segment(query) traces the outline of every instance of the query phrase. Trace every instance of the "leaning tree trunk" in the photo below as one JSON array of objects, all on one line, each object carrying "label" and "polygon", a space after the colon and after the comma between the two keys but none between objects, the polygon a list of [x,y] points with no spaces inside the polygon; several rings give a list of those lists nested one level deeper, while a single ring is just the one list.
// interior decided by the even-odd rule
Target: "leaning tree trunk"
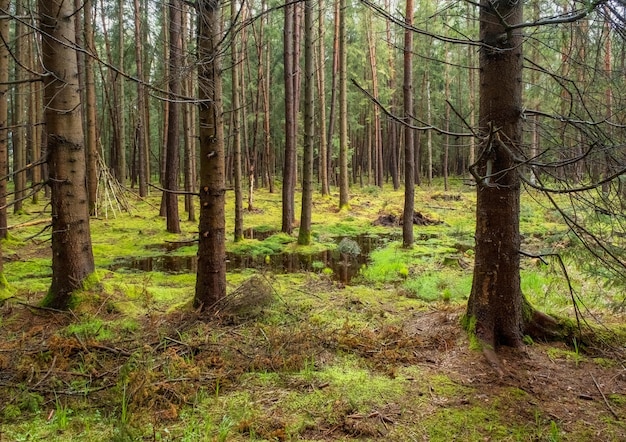
[{"label": "leaning tree trunk", "polygon": [[39,5],[43,67],[48,75],[44,76],[44,97],[49,175],[52,200],[52,284],[45,304],[56,309],[70,307],[71,295],[95,269],[90,236],[88,202],[86,185],[84,137],[81,120],[76,51],[72,48],[75,43],[74,12],[73,3],[62,0],[40,0]]},{"label": "leaning tree trunk", "polygon": [[218,0],[202,0],[198,5],[198,65],[200,161],[200,208],[198,262],[194,306],[204,309],[212,309],[218,301],[226,296],[225,212],[224,214],[225,196],[224,128],[223,123],[221,69],[220,64],[220,5]]},{"label": "leaning tree trunk", "polygon": [[523,296],[520,285],[520,240],[519,221],[520,199],[520,181],[514,156],[522,149],[521,115],[522,109],[522,32],[513,30],[507,33],[498,17],[505,17],[509,24],[521,23],[522,18],[522,2],[500,2],[495,4],[487,0],[482,0],[480,14],[480,38],[485,44],[480,53],[480,89],[479,118],[480,132],[483,137],[478,160],[471,168],[477,180],[476,230],[475,234],[476,250],[473,283],[467,310],[468,324],[473,327],[477,337],[483,343],[485,352],[490,352],[498,345],[520,346],[524,333],[531,333],[530,327],[541,324],[549,325],[549,318],[534,312]]}]

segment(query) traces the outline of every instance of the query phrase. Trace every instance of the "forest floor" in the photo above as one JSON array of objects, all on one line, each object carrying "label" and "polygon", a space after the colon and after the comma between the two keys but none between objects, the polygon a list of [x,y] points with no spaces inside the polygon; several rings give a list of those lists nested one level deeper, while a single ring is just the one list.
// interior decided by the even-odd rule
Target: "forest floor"
[{"label": "forest floor", "polygon": [[[229,295],[218,317],[206,317],[190,308],[194,285],[195,222],[183,222],[183,235],[166,235],[162,218],[157,217],[158,199],[133,202],[133,212],[91,220],[97,273],[78,296],[79,302],[67,313],[38,307],[50,283],[49,235],[38,222],[49,217],[41,203],[14,217],[11,238],[2,244],[9,287],[0,298],[0,441],[52,440],[119,441],[282,441],[295,440],[318,441],[621,441],[626,439],[626,333],[623,289],[587,272],[577,257],[581,253],[553,212],[538,199],[525,198],[521,215],[525,249],[537,253],[560,251],[567,265],[572,293],[559,269],[531,258],[523,262],[522,283],[525,294],[536,307],[560,318],[580,319],[579,331],[564,342],[534,342],[528,338],[524,349],[498,348],[504,371],[500,376],[473,346],[460,325],[471,281],[473,193],[460,187],[453,192],[418,190],[416,206],[424,219],[441,222],[415,227],[416,245],[410,252],[399,247],[397,227],[376,226],[376,220],[401,213],[401,192],[355,189],[350,210],[337,212],[334,198],[315,198],[314,247],[300,248],[287,236],[274,233],[280,221],[280,196],[259,192],[256,211],[246,214],[246,226],[254,228],[255,238],[227,246],[233,263],[238,255],[258,258],[228,272]],[[359,239],[359,248],[364,248],[363,236],[378,239],[363,265],[340,238]]]}]

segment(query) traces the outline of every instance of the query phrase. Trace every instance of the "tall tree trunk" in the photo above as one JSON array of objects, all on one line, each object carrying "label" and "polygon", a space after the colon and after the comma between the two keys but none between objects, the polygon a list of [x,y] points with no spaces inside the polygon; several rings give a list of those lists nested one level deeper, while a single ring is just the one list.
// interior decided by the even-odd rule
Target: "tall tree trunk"
[{"label": "tall tree trunk", "polygon": [[97,159],[98,155],[97,140],[96,92],[95,85],[94,62],[91,55],[96,56],[94,40],[92,15],[93,13],[93,4],[92,0],[86,0],[84,4],[84,40],[88,53],[85,57],[85,94],[86,132],[85,136],[87,163],[87,184],[89,200],[89,211],[90,215],[95,216],[97,209],[97,192],[98,178]]},{"label": "tall tree trunk", "polygon": [[407,124],[404,128],[404,157],[405,173],[404,179],[405,183],[403,223],[403,246],[406,248],[412,247],[414,239],[413,234],[413,223],[415,183],[414,176],[414,131],[408,125],[412,122],[410,116],[413,110],[413,74],[412,70],[413,32],[411,29],[413,22],[413,0],[406,0],[405,22],[407,27],[404,32],[404,64],[403,68],[404,72],[403,96],[404,114],[404,120]]},{"label": "tall tree trunk", "polygon": [[[0,43],[0,175],[5,175],[8,170],[8,142],[9,138],[8,133],[8,95],[9,89],[8,85],[9,73],[9,53],[7,45]],[[8,222],[7,218],[7,178],[0,179],[0,239],[6,238]],[[9,19],[0,19],[0,37],[4,43],[9,40]],[[7,12],[10,5],[10,0],[0,0],[0,8]]]},{"label": "tall tree trunk", "polygon": [[148,171],[147,164],[149,160],[148,156],[149,148],[146,144],[145,130],[146,130],[145,112],[146,106],[146,95],[144,82],[142,38],[140,8],[139,0],[133,0],[134,10],[135,56],[137,83],[137,106],[135,135],[138,154],[137,164],[138,168],[139,195],[145,198],[148,194]]},{"label": "tall tree trunk", "polygon": [[339,0],[339,67],[338,71],[339,75],[339,146],[340,150],[339,157],[339,209],[349,208],[349,186],[348,163],[348,148],[347,87],[347,57],[346,0]]},{"label": "tall tree trunk", "polygon": [[[433,174],[433,151],[432,134],[432,130],[427,130],[427,183],[429,187],[432,186]],[[427,122],[428,126],[432,126],[432,108],[431,97],[430,76],[427,70],[424,74],[426,78],[426,96],[427,118]]]},{"label": "tall tree trunk", "polygon": [[[380,110],[376,104],[374,110],[373,137],[372,141],[373,147],[373,167],[369,167],[374,170],[375,178],[375,184],[381,188],[383,185],[383,170],[382,137],[382,128]],[[376,43],[374,38],[371,11],[368,10],[366,19],[367,27],[368,53],[368,57],[370,61],[370,67],[372,79],[372,92],[373,96],[377,101],[379,98],[378,73],[377,64]]]},{"label": "tall tree trunk", "polygon": [[477,184],[476,230],[475,234],[476,250],[472,288],[467,308],[468,324],[473,327],[477,337],[484,345],[485,352],[491,352],[498,345],[520,346],[527,327],[537,317],[523,296],[520,285],[520,240],[519,221],[520,199],[520,180],[514,159],[514,153],[522,148],[521,116],[522,112],[522,32],[518,30],[506,33],[499,17],[507,17],[507,23],[514,25],[522,21],[522,2],[502,2],[495,4],[487,0],[482,0],[480,14],[480,39],[488,45],[481,48],[480,57],[480,101],[479,118],[480,132],[484,137],[474,174],[479,177]]},{"label": "tall tree trunk", "polygon": [[85,170],[85,148],[80,113],[80,96],[77,83],[78,75],[76,51],[71,48],[75,41],[74,14],[73,3],[62,0],[39,0],[40,25],[42,34],[42,57],[44,70],[51,75],[44,76],[44,89],[45,117],[50,184],[52,192],[52,283],[45,304],[51,307],[64,309],[71,305],[71,295],[94,270],[94,261],[91,244]]},{"label": "tall tree trunk", "polygon": [[304,37],[305,41],[304,48],[305,53],[304,82],[304,148],[303,159],[302,188],[301,217],[298,240],[298,244],[303,245],[309,245],[311,241],[311,226],[312,214],[314,139],[314,102],[313,97],[314,93],[314,50],[313,21],[314,9],[313,0],[305,0],[304,7]]},{"label": "tall tree trunk", "polygon": [[[26,127],[28,123],[27,118],[27,92],[28,86],[25,81],[27,77],[27,72],[25,68],[28,58],[27,29],[23,20],[15,20],[15,56],[16,60],[15,67],[15,79],[18,83],[15,86],[13,113],[13,127],[11,136],[13,148],[13,170],[16,171],[13,176],[14,184],[14,202],[13,209],[14,213],[19,213],[22,209],[26,186],[26,173],[25,169],[26,163],[27,137]],[[16,2],[16,16],[24,16],[26,12],[22,1]]]},{"label": "tall tree trunk", "polygon": [[198,4],[198,59],[199,119],[200,151],[200,206],[198,266],[194,302],[195,306],[204,309],[213,309],[218,301],[226,296],[225,213],[225,161],[221,69],[220,63],[221,49],[218,44],[221,40],[220,23],[220,4],[218,0],[201,0]]},{"label": "tall tree trunk", "polygon": [[[446,133],[444,140],[442,163],[442,172],[444,180],[444,190],[448,192],[449,188],[448,178],[449,172],[449,158],[450,142],[451,138],[450,135]],[[450,72],[449,74],[450,66],[450,51],[446,50],[444,73],[444,89],[446,100],[450,100]],[[450,129],[450,121],[451,115],[450,106],[448,105],[445,109],[445,122],[444,127],[449,134]]]},{"label": "tall tree trunk", "polygon": [[[195,208],[195,196],[190,194],[196,192],[196,180],[197,176],[196,165],[196,143],[195,129],[197,125],[195,115],[195,107],[189,102],[182,103],[183,109],[184,159],[184,183],[185,191],[189,193],[185,195],[185,209],[188,213],[188,221],[196,221]],[[191,16],[189,12],[189,6],[185,5],[183,17],[183,44],[186,49],[188,46],[188,41],[192,39],[190,22]],[[188,74],[183,83],[183,95],[190,98],[194,93],[194,86],[193,75]]]},{"label": "tall tree trunk", "polygon": [[180,233],[178,198],[176,193],[178,189],[180,133],[180,98],[182,87],[182,58],[183,54],[182,33],[182,0],[169,0],[169,79],[168,84],[170,97],[168,111],[167,147],[166,152],[167,159],[165,171],[165,191],[164,195],[166,210],[166,225],[168,233]]},{"label": "tall tree trunk", "polygon": [[[114,129],[116,133],[115,156],[115,172],[117,180],[124,185],[127,173],[126,166],[126,150],[127,138],[126,134],[125,107],[125,79],[120,73],[113,73],[115,85],[115,99],[114,105],[115,109],[116,125]],[[124,30],[124,6],[125,0],[118,0],[118,45],[117,49],[118,55],[118,68],[123,72],[125,71],[124,60],[125,45]],[[103,22],[106,16],[103,14]]]},{"label": "tall tree trunk", "polygon": [[333,35],[333,58],[331,76],[331,92],[329,108],[327,140],[328,152],[328,159],[329,181],[336,182],[334,167],[330,167],[333,163],[334,146],[333,139],[335,132],[335,123],[337,111],[337,93],[339,62],[339,24],[340,12],[339,10],[340,0],[333,0],[334,10],[333,14],[334,18]]},{"label": "tall tree trunk", "polygon": [[[231,42],[231,91],[232,109],[231,113],[232,119],[231,134],[233,145],[233,169],[234,175],[235,209],[234,241],[237,242],[243,240],[243,200],[242,177],[242,148],[240,128],[241,127],[240,106],[240,79],[239,75],[240,67],[239,39],[234,35]],[[235,0],[231,0],[231,28],[235,27],[235,20],[238,14],[237,3]]]},{"label": "tall tree trunk", "polygon": [[318,5],[318,33],[317,37],[318,41],[318,65],[316,70],[318,82],[319,130],[320,134],[319,141],[319,160],[318,164],[321,189],[321,195],[330,195],[328,172],[328,154],[329,148],[328,139],[326,135],[327,130],[326,119],[326,108],[325,49],[324,41],[325,29],[325,19],[324,0],[319,0]]},{"label": "tall tree trunk", "polygon": [[283,173],[283,180],[282,223],[281,232],[292,234],[295,216],[294,211],[295,174],[296,162],[296,117],[294,81],[295,69],[293,65],[294,59],[294,43],[295,9],[293,4],[287,4],[284,9],[284,71],[285,93],[285,151]]}]

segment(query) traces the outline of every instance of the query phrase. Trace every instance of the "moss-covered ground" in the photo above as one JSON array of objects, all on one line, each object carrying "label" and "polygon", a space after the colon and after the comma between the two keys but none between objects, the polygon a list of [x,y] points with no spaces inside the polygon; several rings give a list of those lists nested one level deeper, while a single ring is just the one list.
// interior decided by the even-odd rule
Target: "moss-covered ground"
[{"label": "moss-covered ground", "polygon": [[[219,318],[210,318],[192,310],[196,223],[182,221],[182,235],[166,234],[164,219],[158,216],[159,195],[143,200],[129,196],[132,212],[91,219],[97,273],[77,296],[79,302],[67,313],[38,307],[50,284],[50,232],[45,228],[50,215],[46,202],[25,205],[24,212],[10,217],[10,237],[2,243],[6,283],[0,294],[0,441],[366,441],[626,441],[626,338],[623,285],[608,281],[579,265],[583,248],[578,248],[555,213],[536,195],[524,195],[521,216],[524,250],[531,255],[557,251],[563,256],[572,290],[555,259],[523,258],[522,287],[529,300],[542,311],[572,320],[578,333],[565,343],[531,342],[523,350],[498,349],[506,374],[499,376],[478,351],[472,350],[460,323],[472,281],[474,192],[460,183],[453,190],[417,189],[416,210],[435,224],[415,227],[415,246],[409,250],[401,248],[399,227],[374,225],[379,216],[401,215],[403,195],[390,188],[354,188],[349,210],[337,210],[338,195],[314,198],[313,246],[297,247],[295,238],[280,234],[280,195],[257,191],[254,212],[245,212],[245,225],[255,236],[236,244],[229,240],[226,248],[235,255],[260,256],[264,268],[232,269],[227,275],[230,305]],[[363,235],[385,237],[348,282],[322,260],[323,252],[342,254],[346,266],[356,266],[350,245],[338,246],[338,239]],[[285,269],[281,252],[314,256],[310,272]],[[232,215],[232,196],[229,192],[227,213]]]}]

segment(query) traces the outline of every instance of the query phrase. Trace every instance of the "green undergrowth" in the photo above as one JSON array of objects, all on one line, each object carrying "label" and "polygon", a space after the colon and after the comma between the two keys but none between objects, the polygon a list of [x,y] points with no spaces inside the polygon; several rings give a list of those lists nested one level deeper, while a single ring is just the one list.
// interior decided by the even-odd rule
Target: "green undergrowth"
[{"label": "green undergrowth", "polygon": [[[280,253],[310,255],[312,273],[246,269],[227,273],[228,300],[259,303],[257,308],[232,310],[224,303],[219,317],[209,320],[191,307],[196,279],[191,270],[149,272],[117,266],[122,262],[152,258],[196,256],[196,223],[182,222],[182,235],[166,234],[164,219],[157,216],[159,197],[132,201],[133,213],[91,220],[97,273],[76,295],[77,302],[69,313],[52,312],[38,307],[50,284],[50,233],[39,224],[14,230],[2,244],[10,298],[0,301],[1,367],[0,440],[171,441],[313,441],[394,440],[466,441],[593,440],[595,434],[607,435],[605,440],[620,440],[626,431],[593,388],[584,392],[598,400],[581,399],[579,390],[590,382],[580,365],[619,374],[621,360],[597,349],[613,348],[626,340],[626,328],[615,327],[595,341],[573,341],[559,347],[529,342],[529,358],[505,363],[536,364],[544,357],[545,369],[534,377],[537,366],[524,366],[519,376],[534,375],[517,387],[517,378],[498,379],[461,329],[461,317],[472,286],[474,190],[460,185],[451,190],[418,188],[415,209],[434,224],[414,227],[415,245],[410,250],[401,247],[399,226],[373,225],[381,215],[401,215],[403,192],[373,187],[354,189],[349,209],[337,210],[338,195],[314,198],[313,245],[297,246],[297,229],[292,236],[280,233],[280,192],[256,191],[253,212],[244,212],[244,224],[257,237],[235,243],[228,235],[227,252],[279,262]],[[522,290],[534,307],[551,314],[573,318],[572,297],[585,301],[579,310],[623,322],[614,306],[616,293],[573,266],[576,260],[565,256],[572,292],[555,260],[523,257]],[[522,201],[521,227],[524,233],[524,250],[536,255],[562,246],[565,235],[555,213],[526,194]],[[344,254],[349,264],[354,248],[338,241],[362,235],[386,237],[350,282],[341,281],[317,254],[324,251]],[[549,372],[552,367],[571,369],[585,381],[547,397],[541,384],[569,375]],[[609,389],[607,377],[594,371],[609,404],[621,415],[626,399],[622,391]],[[28,204],[10,223],[29,222],[40,216],[44,204]],[[573,402],[587,428],[561,412],[563,397]],[[227,213],[232,214],[233,197],[227,196]],[[233,223],[229,214],[226,228],[231,232]]]}]

